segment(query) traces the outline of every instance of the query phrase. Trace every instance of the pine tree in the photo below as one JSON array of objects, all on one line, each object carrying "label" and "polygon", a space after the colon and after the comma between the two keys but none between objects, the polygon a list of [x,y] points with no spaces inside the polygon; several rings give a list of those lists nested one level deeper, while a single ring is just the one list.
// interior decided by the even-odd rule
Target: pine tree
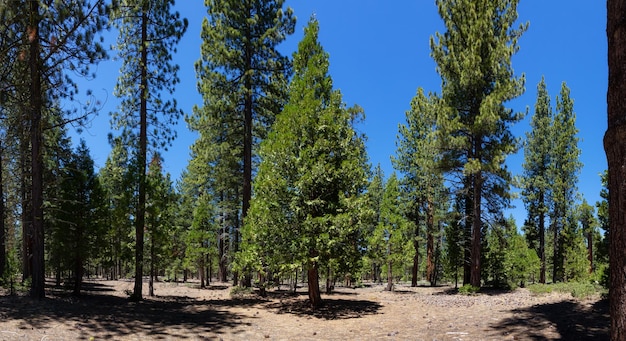
[{"label": "pine tree", "polygon": [[248,249],[241,255],[247,260],[257,260],[253,265],[263,274],[265,266],[304,266],[307,272],[309,297],[312,307],[317,307],[322,302],[319,287],[319,269],[324,269],[333,261],[343,265],[345,270],[350,269],[355,270],[359,268],[362,214],[363,199],[360,194],[365,189],[367,173],[364,138],[355,131],[354,126],[363,116],[360,107],[346,108],[340,92],[332,89],[332,78],[328,75],[329,57],[318,41],[318,21],[311,19],[294,56],[295,75],[290,84],[289,101],[277,119],[268,138],[261,144],[261,162],[255,182],[255,194],[248,219],[245,224],[244,243]]},{"label": "pine tree", "polygon": [[550,207],[551,183],[549,170],[552,162],[553,142],[553,131],[552,127],[553,119],[551,104],[543,76],[537,87],[537,97],[534,114],[531,120],[531,131],[526,134],[526,140],[524,148],[524,173],[522,178],[523,198],[529,217],[529,223],[533,227],[530,233],[537,236],[538,242],[537,252],[541,261],[541,266],[539,282],[546,283],[545,231],[547,214]]},{"label": "pine tree", "polygon": [[30,296],[41,299],[45,296],[44,213],[44,187],[43,179],[45,170],[43,157],[45,142],[43,134],[49,121],[46,115],[53,115],[58,118],[54,121],[61,125],[74,121],[81,122],[95,108],[77,106],[76,110],[53,110],[60,99],[74,100],[77,95],[77,88],[71,77],[76,76],[92,77],[89,67],[107,56],[96,37],[105,24],[105,1],[73,0],[71,1],[43,3],[39,1],[7,1],[0,5],[7,30],[2,30],[3,41],[7,36],[12,47],[6,55],[12,59],[6,65],[11,72],[11,83],[3,83],[3,87],[8,84],[14,98],[20,101],[15,108],[20,114],[22,123],[14,127],[25,132],[20,152],[23,173],[31,176],[25,176],[21,190],[23,199],[22,206],[23,212],[22,225],[24,240],[24,276],[32,275]]},{"label": "pine tree", "polygon": [[552,273],[553,281],[563,280],[563,240],[561,240],[561,232],[575,220],[573,204],[578,198],[577,186],[578,176],[582,167],[580,160],[580,150],[578,146],[578,130],[575,125],[576,117],[573,106],[573,101],[570,97],[570,90],[563,81],[560,93],[557,99],[556,113],[554,117],[552,147],[552,161],[548,170],[551,183],[550,196],[549,200],[551,204],[549,213],[553,238],[553,266]]},{"label": "pine tree", "polygon": [[438,0],[436,3],[447,31],[431,39],[431,54],[437,64],[437,70],[442,78],[442,91],[437,120],[444,154],[442,166],[447,173],[460,175],[453,179],[463,179],[452,184],[465,196],[466,226],[471,228],[471,241],[469,281],[471,285],[479,287],[481,283],[481,240],[486,212],[498,212],[507,201],[510,175],[504,164],[505,157],[515,151],[518,146],[510,130],[511,125],[522,118],[503,105],[522,94],[524,89],[524,78],[514,76],[510,58],[518,51],[517,41],[528,26],[523,24],[515,27],[518,0],[478,1],[466,1]]},{"label": "pine tree", "polygon": [[374,237],[374,233],[380,221],[380,212],[384,191],[384,187],[385,177],[381,166],[379,163],[373,171],[373,175],[368,185],[366,195],[367,205],[369,208],[369,214],[363,228],[362,232],[365,237],[366,245],[365,257],[367,260],[367,264],[371,266],[371,269],[364,269],[364,271],[371,271],[374,282],[382,282],[381,273],[383,262],[384,250],[372,240]]},{"label": "pine tree", "polygon": [[405,175],[403,182],[404,190],[410,199],[409,214],[412,218],[415,229],[412,237],[414,250],[412,277],[412,286],[417,286],[417,276],[419,261],[419,252],[420,226],[425,226],[426,246],[426,279],[434,285],[436,276],[435,271],[435,241],[440,234],[438,221],[442,210],[446,205],[445,191],[442,174],[439,168],[439,163],[441,156],[437,134],[437,98],[432,93],[427,97],[420,88],[411,103],[411,110],[406,113],[406,123],[399,126],[397,158],[393,159],[394,166]]},{"label": "pine tree", "polygon": [[[208,16],[202,23],[202,37],[201,57],[196,66],[199,90],[203,97],[203,107],[194,109],[194,115],[188,119],[191,129],[200,132],[200,137],[193,147],[205,153],[196,155],[210,167],[208,176],[214,178],[210,188],[222,215],[222,223],[231,225],[234,232],[232,239],[234,253],[238,252],[239,229],[247,214],[250,204],[254,163],[258,142],[265,138],[267,130],[281,110],[286,98],[286,84],[291,71],[289,60],[279,52],[278,45],[294,32],[295,16],[290,8],[283,9],[284,0],[205,0]],[[239,280],[235,273],[235,284]]]},{"label": "pine tree", "polygon": [[378,225],[374,231],[371,243],[375,245],[380,245],[384,252],[383,260],[387,268],[387,284],[386,291],[393,291],[393,264],[402,265],[404,256],[409,245],[412,246],[409,237],[409,233],[410,224],[403,215],[401,203],[401,195],[399,182],[394,172],[386,182],[380,209],[380,217]]},{"label": "pine tree", "polygon": [[610,285],[609,294],[611,325],[610,330],[611,340],[626,340],[626,279],[620,269],[624,269],[626,265],[626,222],[623,218],[623,212],[626,212],[626,203],[623,199],[626,195],[626,189],[623,185],[626,180],[626,101],[623,100],[626,96],[626,64],[623,57],[626,52],[626,37],[623,33],[626,29],[626,23],[623,19],[623,15],[626,11],[626,0],[607,0],[607,25],[606,30],[608,42],[608,81],[607,108],[608,128],[604,138],[604,148],[607,155],[608,169],[608,176],[607,187],[609,191],[608,205],[609,209],[610,252]]},{"label": "pine tree", "polygon": [[[170,13],[175,1],[127,0],[114,1],[111,17],[113,24],[119,31],[117,47],[122,63],[120,73],[114,94],[122,99],[118,112],[112,114],[112,121],[114,128],[121,128],[123,141],[134,147],[129,141],[139,139],[135,156],[138,163],[138,202],[135,214],[135,232],[136,236],[135,253],[135,283],[132,298],[136,300],[142,300],[143,255],[146,202],[146,175],[149,146],[155,149],[166,147],[176,135],[172,128],[183,113],[177,108],[176,100],[161,98],[162,91],[172,95],[179,80],[177,76],[179,66],[171,63],[172,54],[176,52],[175,48],[185,32],[188,24],[186,19],[181,19],[179,13]],[[153,139],[148,142],[148,124],[152,130],[150,135]]]}]

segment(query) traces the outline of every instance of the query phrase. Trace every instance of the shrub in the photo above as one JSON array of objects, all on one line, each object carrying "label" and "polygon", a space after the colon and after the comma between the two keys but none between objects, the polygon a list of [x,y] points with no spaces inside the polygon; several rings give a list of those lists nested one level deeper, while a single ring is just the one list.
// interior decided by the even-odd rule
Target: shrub
[{"label": "shrub", "polygon": [[469,284],[466,284],[464,285],[458,289],[458,293],[464,295],[472,295],[478,293],[480,290],[480,288]]}]

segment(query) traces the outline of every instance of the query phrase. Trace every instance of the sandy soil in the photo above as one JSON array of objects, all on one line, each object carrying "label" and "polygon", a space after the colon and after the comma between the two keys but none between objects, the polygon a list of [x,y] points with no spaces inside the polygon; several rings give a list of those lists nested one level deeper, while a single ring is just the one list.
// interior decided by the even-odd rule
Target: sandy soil
[{"label": "sandy soil", "polygon": [[46,299],[40,302],[21,296],[8,296],[6,292],[0,292],[0,340],[316,340],[591,340],[608,340],[609,319],[607,302],[599,299],[577,300],[566,294],[531,295],[525,288],[511,292],[490,292],[472,296],[455,295],[450,287],[411,287],[399,285],[394,292],[383,292],[384,287],[376,285],[358,289],[338,288],[333,295],[323,295],[324,307],[311,311],[306,302],[307,297],[303,287],[297,294],[276,290],[270,291],[266,298],[250,295],[238,298],[230,298],[230,284],[215,283],[206,289],[199,289],[197,283],[156,283],[155,296],[140,302],[130,302],[125,292],[133,289],[132,281],[91,281],[86,284],[86,294],[78,298],[50,288]]}]

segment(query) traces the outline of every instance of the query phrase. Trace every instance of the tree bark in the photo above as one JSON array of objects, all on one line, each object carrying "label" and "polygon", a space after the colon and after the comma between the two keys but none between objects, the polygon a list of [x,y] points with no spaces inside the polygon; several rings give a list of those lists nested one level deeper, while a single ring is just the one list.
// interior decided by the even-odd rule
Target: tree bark
[{"label": "tree bark", "polygon": [[3,169],[3,158],[4,150],[2,145],[0,143],[0,277],[4,275],[6,268],[7,261],[6,252],[6,243],[5,208],[4,194]]},{"label": "tree bark", "polygon": [[606,152],[608,165],[609,213],[609,235],[610,281],[609,296],[611,325],[610,332],[612,340],[626,340],[626,174],[626,21],[624,17],[626,10],[626,0],[607,0],[607,9],[608,66],[609,70],[607,100],[608,129],[604,137],[604,147]]},{"label": "tree bark", "polygon": [[[542,212],[539,212],[539,258],[541,263],[539,273],[539,283],[546,284],[546,214],[547,213],[543,212],[543,207],[541,207]],[[539,201],[543,204],[544,200],[544,195],[545,194],[541,193]]]},{"label": "tree bark", "polygon": [[417,287],[418,278],[419,264],[419,240],[418,242],[419,234],[419,215],[420,214],[416,213],[415,217],[415,226],[413,236],[413,253],[414,251],[413,259],[412,274],[412,278],[411,287]]},{"label": "tree bark", "polygon": [[590,230],[587,233],[587,243],[589,267],[589,273],[592,274],[594,270],[593,253],[593,234]]},{"label": "tree bark", "polygon": [[[471,263],[470,284],[475,287],[481,287],[481,241],[482,237],[481,210],[482,174],[479,172],[473,175],[473,185],[474,189],[473,194],[473,208],[472,231],[471,256]],[[477,155],[481,155],[478,151]]]},{"label": "tree bark", "polygon": [[433,202],[429,197],[427,204],[426,213],[427,211],[427,220],[426,218],[427,226],[427,266],[426,273],[427,279],[430,283],[431,286],[434,285],[434,274],[435,270],[434,257],[434,237],[433,233],[434,229],[434,221]]},{"label": "tree bark", "polygon": [[318,264],[314,261],[309,267],[307,271],[308,285],[308,294],[311,306],[314,308],[318,308],[322,302],[321,295],[319,287],[319,281]]},{"label": "tree bark", "polygon": [[135,231],[136,242],[135,249],[135,278],[133,294],[131,298],[136,301],[142,300],[143,274],[143,259],[145,218],[146,196],[146,173],[147,151],[147,111],[148,89],[148,76],[147,72],[148,64],[147,38],[148,12],[147,1],[142,9],[141,28],[141,39],[142,43],[141,52],[141,66],[140,87],[141,91],[140,106],[140,113],[139,155],[138,159],[139,167],[138,202]]},{"label": "tree bark", "polygon": [[42,144],[41,116],[43,104],[41,80],[41,62],[39,54],[40,49],[39,40],[39,1],[30,0],[30,16],[31,20],[28,31],[30,44],[30,56],[29,61],[31,88],[30,117],[31,159],[32,185],[31,189],[32,197],[32,239],[33,243],[32,256],[32,280],[30,294],[33,298],[41,299],[45,297],[45,279],[44,246],[43,203],[43,165],[41,148]]}]

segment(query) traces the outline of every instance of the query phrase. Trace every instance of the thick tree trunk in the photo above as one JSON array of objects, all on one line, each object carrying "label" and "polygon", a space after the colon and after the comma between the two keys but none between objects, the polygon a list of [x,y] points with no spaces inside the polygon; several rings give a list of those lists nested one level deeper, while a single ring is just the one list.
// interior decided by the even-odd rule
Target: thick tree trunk
[{"label": "thick tree trunk", "polygon": [[39,1],[29,1],[30,7],[30,16],[31,20],[28,31],[30,44],[30,57],[29,61],[31,88],[30,129],[31,144],[32,204],[32,237],[33,243],[32,256],[32,279],[30,295],[34,298],[41,299],[45,297],[45,279],[44,246],[43,203],[43,165],[41,148],[42,144],[42,138],[41,117],[43,104],[41,80],[41,63],[39,55],[40,48],[39,43]]},{"label": "thick tree trunk", "polygon": [[474,189],[473,194],[473,208],[472,231],[471,265],[470,284],[475,287],[481,287],[481,241],[482,237],[481,210],[482,174],[479,172],[473,175],[473,185]]},{"label": "thick tree trunk", "polygon": [[318,266],[316,262],[313,262],[309,267],[307,271],[308,285],[308,294],[311,306],[314,308],[316,308],[320,306],[322,302],[320,290],[319,285],[319,281]]},{"label": "thick tree trunk", "polygon": [[141,29],[141,39],[142,43],[141,54],[141,72],[140,87],[141,91],[140,106],[140,113],[139,155],[138,160],[139,165],[138,204],[136,216],[135,235],[136,239],[135,252],[135,278],[133,294],[131,298],[136,301],[142,300],[143,274],[144,229],[145,225],[146,189],[146,173],[147,151],[147,111],[148,89],[148,76],[147,72],[148,62],[148,52],[146,47],[147,41],[147,29],[148,19],[147,14],[148,10],[146,2],[142,10]]},{"label": "thick tree trunk", "polygon": [[607,155],[608,167],[609,210],[610,276],[610,285],[609,294],[611,325],[610,331],[612,340],[626,340],[626,193],[626,22],[624,18],[626,11],[626,0],[607,0],[607,25],[609,77],[607,99],[608,129],[604,137],[604,147]]},{"label": "thick tree trunk", "polygon": [[473,190],[472,185],[470,182],[470,177],[468,176],[465,180],[466,184],[465,193],[465,219],[463,245],[464,245],[463,268],[463,285],[470,284],[471,282],[471,251],[472,239],[473,217],[472,213],[473,205],[472,196]]},{"label": "thick tree trunk", "polygon": [[418,240],[419,236],[419,214],[416,213],[415,217],[415,226],[413,236],[413,259],[412,274],[411,287],[417,287],[419,267],[419,244]]}]

